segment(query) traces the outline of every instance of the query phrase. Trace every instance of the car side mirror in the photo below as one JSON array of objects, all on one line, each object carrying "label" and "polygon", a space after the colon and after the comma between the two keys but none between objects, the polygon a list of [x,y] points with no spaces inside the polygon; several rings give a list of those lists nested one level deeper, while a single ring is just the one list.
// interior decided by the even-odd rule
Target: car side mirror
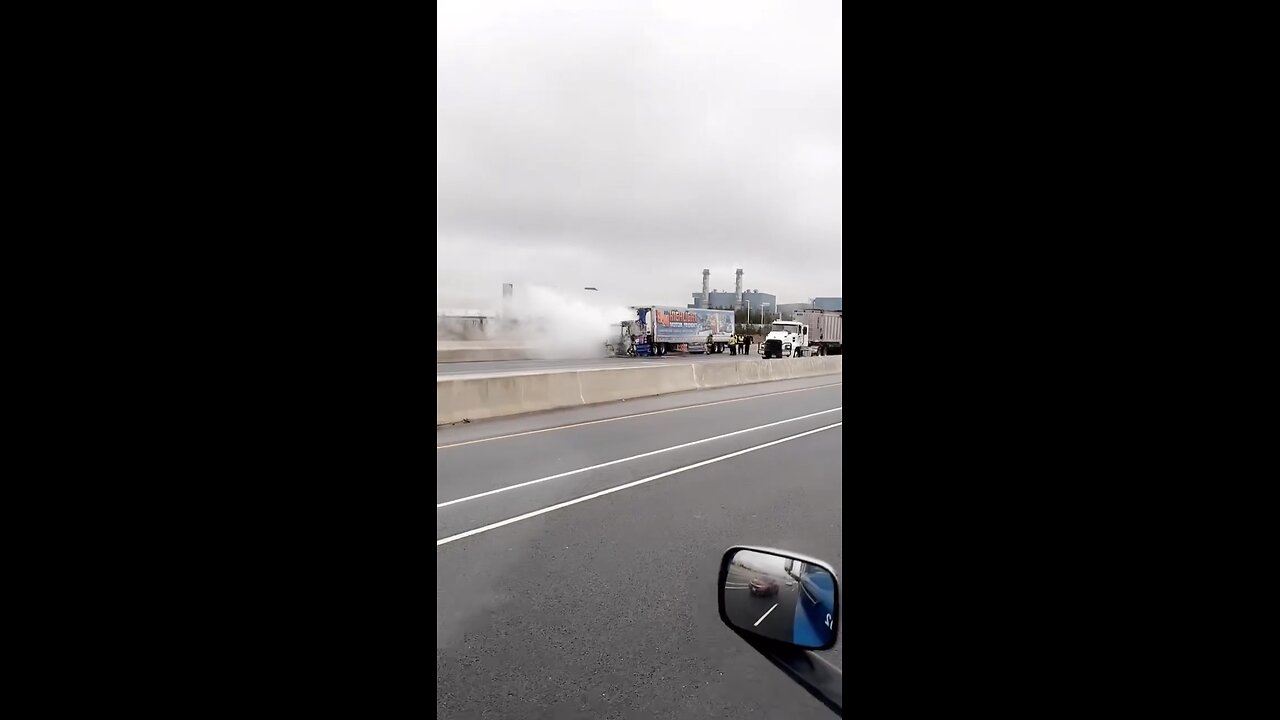
[{"label": "car side mirror", "polygon": [[839,583],[835,573],[826,562],[785,551],[759,547],[733,546],[723,555],[719,572],[719,610],[722,621],[735,630],[807,650],[821,650],[833,647],[838,637],[840,609]]}]

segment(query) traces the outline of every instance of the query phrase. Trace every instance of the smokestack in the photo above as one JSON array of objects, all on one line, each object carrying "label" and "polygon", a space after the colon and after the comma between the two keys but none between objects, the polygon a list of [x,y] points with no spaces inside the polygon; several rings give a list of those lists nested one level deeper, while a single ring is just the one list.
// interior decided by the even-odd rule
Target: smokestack
[{"label": "smokestack", "polygon": [[709,294],[708,290],[709,286],[709,281],[710,269],[703,269],[702,274],[703,277],[702,282],[702,303],[701,307],[705,308],[709,307]]},{"label": "smokestack", "polygon": [[743,269],[736,269],[735,294],[735,303],[737,307],[742,307],[742,295],[743,291],[742,287],[743,275]]}]

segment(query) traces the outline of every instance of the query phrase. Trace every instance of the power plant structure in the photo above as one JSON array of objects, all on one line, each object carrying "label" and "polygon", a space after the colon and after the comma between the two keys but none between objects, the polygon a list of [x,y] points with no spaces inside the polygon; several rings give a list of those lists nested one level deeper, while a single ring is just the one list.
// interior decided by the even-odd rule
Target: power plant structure
[{"label": "power plant structure", "polygon": [[710,269],[702,269],[702,290],[692,294],[692,303],[687,306],[690,308],[717,309],[749,309],[755,314],[763,309],[776,308],[776,295],[761,292],[757,289],[744,290],[743,285],[744,270],[740,268],[735,270],[735,283],[733,292],[710,288]]}]

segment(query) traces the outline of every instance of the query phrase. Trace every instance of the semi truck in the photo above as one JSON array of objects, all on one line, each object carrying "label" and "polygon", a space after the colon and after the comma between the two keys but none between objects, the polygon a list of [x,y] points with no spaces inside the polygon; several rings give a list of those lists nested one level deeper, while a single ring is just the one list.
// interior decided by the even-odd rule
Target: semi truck
[{"label": "semi truck", "polygon": [[801,357],[809,344],[808,335],[809,329],[806,324],[796,321],[784,321],[780,320],[772,323],[770,330],[760,347],[759,353],[765,358]]},{"label": "semi truck", "polygon": [[624,333],[629,335],[636,355],[651,355],[660,356],[675,351],[705,352],[723,353],[732,341],[735,330],[733,312],[728,310],[717,310],[693,308],[680,308],[654,305],[650,306],[632,306],[633,317],[627,321]]},{"label": "semi truck", "polygon": [[795,312],[794,316],[795,320],[809,326],[809,347],[813,355],[825,355],[842,354],[842,311],[826,311],[818,309],[803,309]]}]

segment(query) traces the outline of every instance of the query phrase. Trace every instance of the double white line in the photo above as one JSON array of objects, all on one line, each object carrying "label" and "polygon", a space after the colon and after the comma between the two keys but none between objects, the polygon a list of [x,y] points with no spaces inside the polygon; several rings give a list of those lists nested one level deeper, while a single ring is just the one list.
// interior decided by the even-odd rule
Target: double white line
[{"label": "double white line", "polygon": [[842,410],[842,406],[831,409],[720,435],[606,462],[512,485],[436,504],[437,509],[512,490],[597,469],[698,445],[754,431],[797,421]]},{"label": "double white line", "polygon": [[[620,485],[487,525],[437,540],[439,546],[557,510],[666,477],[743,455],[840,426],[842,422],[832,424],[792,436],[734,452]],[[841,407],[825,411],[735,432],[686,444],[610,462],[593,467],[602,467],[633,459],[755,430],[841,410]],[[592,469],[583,469],[524,483],[437,505],[439,507],[527,485]]]}]

